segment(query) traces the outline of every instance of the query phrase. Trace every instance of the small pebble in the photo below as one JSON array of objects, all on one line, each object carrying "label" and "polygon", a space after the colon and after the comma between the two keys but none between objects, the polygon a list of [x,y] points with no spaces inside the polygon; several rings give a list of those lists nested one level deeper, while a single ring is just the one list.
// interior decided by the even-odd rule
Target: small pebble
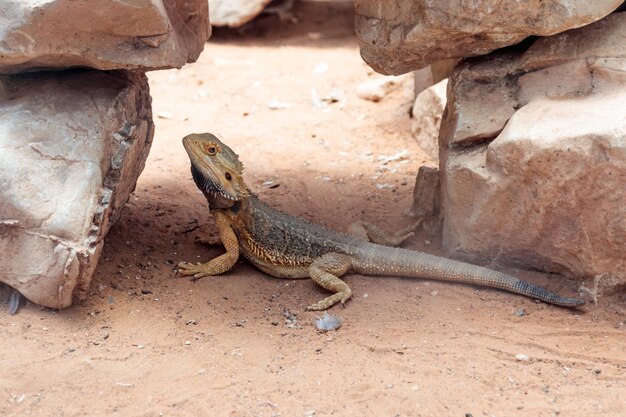
[{"label": "small pebble", "polygon": [[322,318],[316,318],[316,327],[319,331],[323,331],[336,330],[340,328],[342,324],[342,320],[340,317],[328,314],[329,313],[325,311]]},{"label": "small pebble", "polygon": [[601,369],[594,369],[594,373],[597,375],[601,373],[602,372]]},{"label": "small pebble", "polygon": [[317,75],[319,75],[323,74],[329,70],[329,65],[325,62],[319,62],[321,63],[317,64],[313,70],[313,73]]},{"label": "small pebble", "polygon": [[526,315],[525,309],[517,309],[514,314],[518,317],[522,317]]},{"label": "small pebble", "polygon": [[515,356],[516,360],[521,361],[529,361],[529,357],[525,354],[520,353]]},{"label": "small pebble", "polygon": [[432,296],[436,296],[438,295],[438,291],[435,290],[431,292],[430,295]]},{"label": "small pebble", "polygon": [[381,101],[388,94],[401,83],[402,77],[377,77],[377,78],[365,81],[359,84],[356,91],[358,97],[364,100],[375,102]]},{"label": "small pebble", "polygon": [[272,110],[279,110],[286,109],[293,106],[293,104],[289,102],[284,102],[274,99],[272,99],[268,104],[268,108]]}]

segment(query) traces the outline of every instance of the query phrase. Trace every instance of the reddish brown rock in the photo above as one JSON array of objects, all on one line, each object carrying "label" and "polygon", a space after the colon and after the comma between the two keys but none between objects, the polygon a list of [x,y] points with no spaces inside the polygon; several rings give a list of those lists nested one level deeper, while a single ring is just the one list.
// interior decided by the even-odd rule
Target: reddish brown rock
[{"label": "reddish brown rock", "polygon": [[0,8],[0,73],[9,74],[28,70],[49,69],[69,67],[90,67],[103,70],[120,69],[155,69],[181,67],[186,63],[196,61],[210,33],[207,2],[202,0],[144,0],[122,1],[94,0],[4,0]]},{"label": "reddish brown rock", "polygon": [[456,69],[450,79],[448,102],[443,118],[440,139],[440,158],[444,217],[443,244],[448,253],[476,262],[495,264],[510,264],[583,276],[593,276],[607,272],[619,277],[626,276],[626,50],[626,13],[617,13],[586,27],[535,41],[525,52],[511,51],[465,62]]},{"label": "reddish brown rock", "polygon": [[502,0],[479,0],[470,2],[462,0],[441,1],[437,0],[355,0],[357,14],[355,24],[363,59],[374,69],[383,74],[397,75],[422,68],[437,60],[481,55],[502,47],[515,44],[532,35],[548,36],[586,25],[605,17],[621,4],[623,0],[556,0],[534,1]]},{"label": "reddish brown rock", "polygon": [[35,303],[54,308],[63,308],[85,295],[102,248],[104,236],[121,211],[134,187],[148,153],[153,134],[149,90],[145,75],[137,72],[69,71],[65,72],[0,77],[0,230],[0,281],[11,286]]}]

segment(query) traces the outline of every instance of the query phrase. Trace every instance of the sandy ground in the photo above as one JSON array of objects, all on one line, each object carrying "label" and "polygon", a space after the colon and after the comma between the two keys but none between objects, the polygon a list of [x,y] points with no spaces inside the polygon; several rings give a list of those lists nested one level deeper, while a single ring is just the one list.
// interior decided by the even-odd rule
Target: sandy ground
[{"label": "sandy ground", "polygon": [[[351,4],[322,3],[298,5],[299,23],[283,23],[276,16],[259,19],[242,33],[217,31],[199,61],[180,70],[150,73],[156,128],[153,150],[120,222],[111,231],[93,282],[92,294],[83,304],[58,312],[28,304],[17,316],[0,315],[0,416],[438,416],[626,416],[626,336],[623,298],[604,299],[600,306],[570,311],[494,290],[408,279],[349,276],[355,297],[346,306],[332,309],[345,320],[340,330],[321,334],[313,327],[317,314],[304,311],[305,306],[327,295],[309,280],[290,281],[269,278],[244,261],[224,276],[193,282],[173,275],[175,262],[207,260],[221,252],[193,242],[199,235],[216,233],[202,197],[192,182],[180,138],[189,132],[216,131],[242,156],[249,184],[262,198],[280,208],[338,229],[359,218],[392,230],[412,222],[404,213],[410,206],[415,173],[420,165],[430,162],[411,139],[409,130],[410,82],[377,104],[356,98],[356,86],[374,75],[361,60],[352,30]],[[506,271],[565,294],[572,294],[579,282],[553,279],[543,274],[510,269]],[[437,238],[422,232],[405,246],[438,254]],[[384,164],[379,158],[407,150],[407,158]],[[338,98],[313,105],[312,90],[319,99]],[[270,110],[271,101],[287,108]]]}]

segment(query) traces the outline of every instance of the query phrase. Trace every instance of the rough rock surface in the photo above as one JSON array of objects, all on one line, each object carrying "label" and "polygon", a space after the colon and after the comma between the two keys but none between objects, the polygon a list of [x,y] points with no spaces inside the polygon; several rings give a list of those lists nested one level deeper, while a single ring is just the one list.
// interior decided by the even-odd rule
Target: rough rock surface
[{"label": "rough rock surface", "polygon": [[154,69],[180,67],[197,59],[210,33],[207,0],[144,0],[122,1],[96,0],[4,0],[0,6],[0,73],[10,74],[28,70],[74,67],[90,67],[103,70],[120,69]]},{"label": "rough rock surface", "polygon": [[149,90],[144,74],[121,71],[107,73],[81,70],[56,73],[8,76],[0,76],[0,227],[0,281],[11,286],[35,303],[54,308],[66,307],[83,296],[88,287],[102,247],[102,240],[128,198],[144,165],[153,135]]},{"label": "rough rock surface", "polygon": [[440,213],[441,193],[439,169],[437,168],[424,165],[419,168],[414,188],[413,203],[407,214],[413,217],[417,216],[422,217],[435,216]]},{"label": "rough rock surface", "polygon": [[448,252],[475,262],[511,264],[583,276],[593,276],[604,273],[626,277],[626,47],[626,13],[617,13],[584,28],[537,40],[524,52],[511,51],[469,60],[457,67],[449,81],[448,104],[443,117],[440,136],[440,156],[444,217],[443,244]]},{"label": "rough rock surface", "polygon": [[414,91],[416,97],[423,91],[433,85],[449,77],[458,61],[458,59],[448,59],[434,62],[428,66],[420,69],[413,72],[414,78]]},{"label": "rough rock surface", "polygon": [[439,159],[438,139],[442,115],[446,104],[447,78],[421,92],[417,97],[412,108],[412,113],[411,129],[413,136],[420,146],[423,151],[435,161]]},{"label": "rough rock surface", "polygon": [[209,1],[210,19],[212,26],[219,26],[238,27],[252,20],[262,12],[263,10],[272,0],[213,0]]},{"label": "rough rock surface", "polygon": [[455,0],[448,1],[432,0],[355,0],[357,14],[355,24],[363,58],[372,68],[381,73],[397,75],[421,68],[436,60],[481,55],[502,47],[515,44],[531,35],[547,36],[589,24],[602,18],[618,7],[624,0],[556,0],[534,1],[504,0],[479,0],[475,1]]}]

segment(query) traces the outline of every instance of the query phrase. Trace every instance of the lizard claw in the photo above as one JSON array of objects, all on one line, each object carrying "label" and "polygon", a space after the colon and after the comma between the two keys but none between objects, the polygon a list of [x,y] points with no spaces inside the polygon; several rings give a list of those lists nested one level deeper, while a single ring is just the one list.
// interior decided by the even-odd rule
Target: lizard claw
[{"label": "lizard claw", "polygon": [[204,277],[209,277],[214,276],[206,272],[202,272],[195,274],[191,279],[192,282],[194,282]]},{"label": "lizard claw", "polygon": [[186,276],[193,276],[190,281],[194,282],[201,278],[214,275],[206,270],[206,266],[199,262],[194,265],[190,263],[184,262],[179,262],[178,267],[177,273]]},{"label": "lizard claw", "polygon": [[186,276],[199,274],[202,271],[200,267],[203,265],[200,263],[193,264],[189,263],[183,261],[178,264],[178,268],[177,272],[181,274]]}]

